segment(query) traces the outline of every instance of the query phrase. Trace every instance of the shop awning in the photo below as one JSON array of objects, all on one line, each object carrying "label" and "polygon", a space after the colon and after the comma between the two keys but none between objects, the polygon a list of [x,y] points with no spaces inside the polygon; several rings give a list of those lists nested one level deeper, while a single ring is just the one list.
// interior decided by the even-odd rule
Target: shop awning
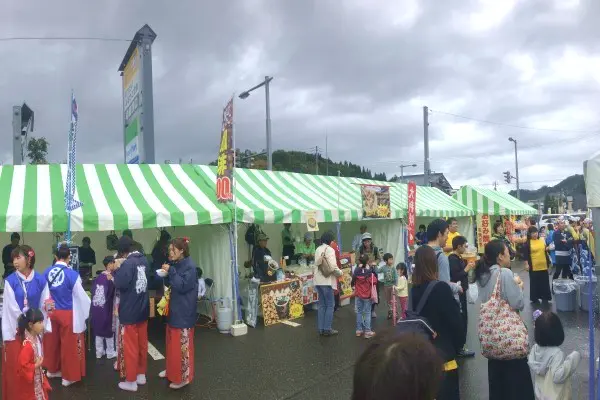
[{"label": "shop awning", "polygon": [[473,211],[478,214],[499,215],[536,215],[538,211],[507,193],[479,187],[467,186],[463,186],[453,197]]},{"label": "shop awning", "polygon": [[[437,217],[441,218],[448,217],[464,217],[474,215],[473,211],[438,189],[433,187],[429,187],[417,186],[416,214],[420,217]],[[407,184],[394,183],[394,185],[400,187],[400,191],[403,195],[403,202],[407,203]]]},{"label": "shop awning", "polygon": [[[224,206],[216,203],[214,188],[209,187],[193,165],[176,165],[172,164],[158,165],[98,165],[86,164],[77,166],[76,198],[83,202],[83,206],[72,213],[71,226],[72,231],[99,231],[226,223],[231,221],[231,212]],[[0,232],[64,232],[67,228],[67,216],[64,208],[64,188],[67,170],[66,165],[50,165],[0,166]]]},{"label": "shop awning", "polygon": [[[355,221],[360,219],[361,200],[359,187],[336,177],[321,176],[275,171],[269,171],[237,168],[236,173],[237,206],[238,221],[249,223],[306,223],[306,214],[315,211],[317,220],[321,222]],[[206,178],[206,183],[214,190],[216,179],[216,167],[198,165],[198,173]]]}]

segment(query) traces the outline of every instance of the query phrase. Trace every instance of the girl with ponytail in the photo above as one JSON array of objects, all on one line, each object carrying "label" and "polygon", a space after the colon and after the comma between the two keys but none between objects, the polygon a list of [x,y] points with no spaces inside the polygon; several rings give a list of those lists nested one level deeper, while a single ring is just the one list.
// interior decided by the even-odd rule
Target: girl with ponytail
[{"label": "girl with ponytail", "polygon": [[43,355],[41,335],[44,333],[44,315],[40,309],[34,308],[30,308],[18,318],[18,333],[23,339],[23,346],[19,354],[17,368],[17,379],[16,383],[19,399],[24,400],[49,400],[48,393],[51,389],[44,372],[42,368],[43,360]]}]

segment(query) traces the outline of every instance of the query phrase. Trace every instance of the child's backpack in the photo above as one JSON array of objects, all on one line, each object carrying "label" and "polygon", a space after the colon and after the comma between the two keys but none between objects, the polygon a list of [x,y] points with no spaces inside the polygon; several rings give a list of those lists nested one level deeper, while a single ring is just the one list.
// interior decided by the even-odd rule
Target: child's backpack
[{"label": "child's backpack", "polygon": [[429,283],[418,304],[416,309],[406,311],[406,319],[398,321],[396,328],[396,333],[415,333],[423,336],[432,341],[436,338],[437,334],[432,327],[428,320],[420,315],[425,305],[432,290],[439,281],[435,280]]}]

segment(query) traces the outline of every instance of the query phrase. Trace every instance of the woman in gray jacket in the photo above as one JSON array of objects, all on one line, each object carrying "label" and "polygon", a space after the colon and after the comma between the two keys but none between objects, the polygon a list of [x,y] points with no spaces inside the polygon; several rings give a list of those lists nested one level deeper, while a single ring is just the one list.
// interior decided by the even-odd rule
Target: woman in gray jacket
[{"label": "woman in gray jacket", "polygon": [[[500,240],[493,240],[486,245],[484,258],[477,264],[475,272],[479,291],[479,299],[481,303],[489,301],[497,281],[501,279],[501,296],[515,311],[522,311],[524,307],[523,281],[510,270],[511,263],[509,251],[504,242]],[[533,386],[527,358],[509,360],[502,360],[488,359],[489,400],[504,400],[508,399],[515,400],[534,400]]]}]

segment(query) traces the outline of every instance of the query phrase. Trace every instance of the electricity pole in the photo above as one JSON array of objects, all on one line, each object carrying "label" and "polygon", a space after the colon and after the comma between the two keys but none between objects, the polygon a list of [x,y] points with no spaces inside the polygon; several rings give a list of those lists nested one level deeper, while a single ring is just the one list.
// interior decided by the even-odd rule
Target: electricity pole
[{"label": "electricity pole", "polygon": [[319,175],[319,152],[320,150],[318,146],[315,146],[315,163],[316,175]]},{"label": "electricity pole", "polygon": [[429,111],[427,106],[423,106],[423,111],[424,136],[424,185],[428,187],[430,186],[430,172],[429,151],[429,124],[428,119]]},{"label": "electricity pole", "polygon": [[518,161],[518,157],[517,140],[511,137],[509,137],[509,141],[514,142],[515,156],[516,179],[517,195],[517,199],[520,199],[520,187],[519,174]]},{"label": "electricity pole", "polygon": [[325,149],[326,167],[326,176],[328,176],[329,163],[328,154],[328,135],[326,131],[326,140]]}]

